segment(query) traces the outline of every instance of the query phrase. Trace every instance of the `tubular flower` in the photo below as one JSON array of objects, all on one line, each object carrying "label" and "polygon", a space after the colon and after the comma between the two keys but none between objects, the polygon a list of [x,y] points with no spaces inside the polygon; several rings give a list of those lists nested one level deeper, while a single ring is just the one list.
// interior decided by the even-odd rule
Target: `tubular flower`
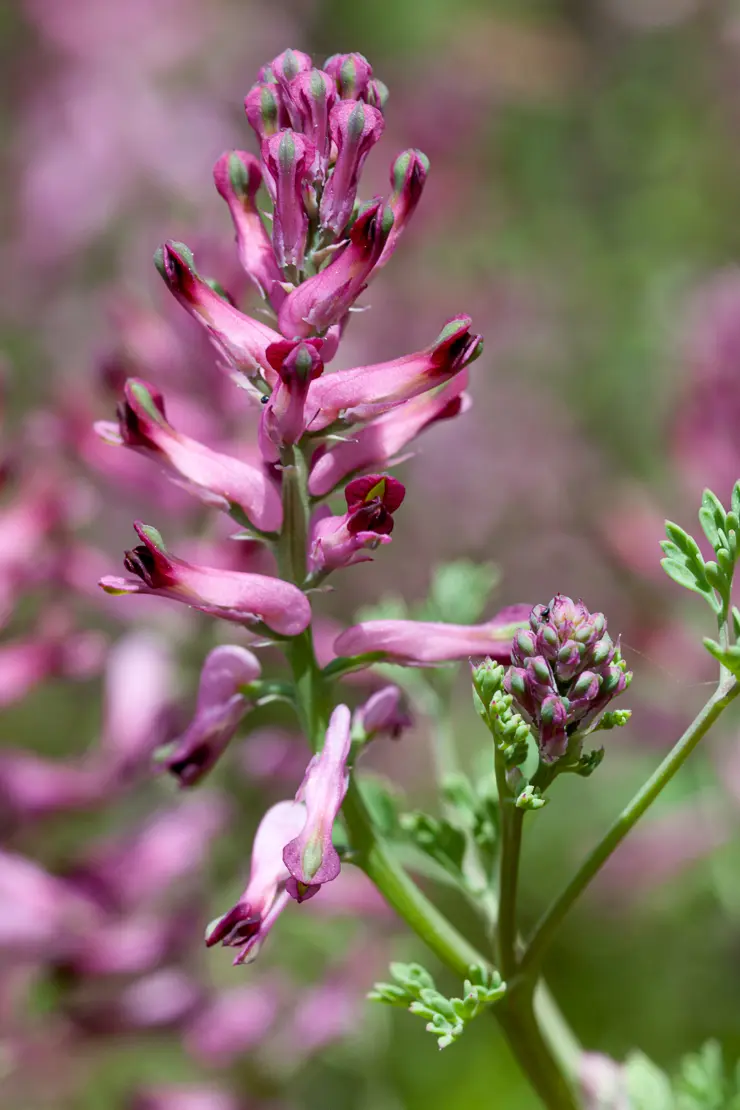
[{"label": "tubular flower", "polygon": [[260,141],[276,133],[283,127],[287,127],[289,123],[288,113],[281,90],[276,83],[257,83],[250,91],[245,98],[244,105],[248,121]]},{"label": "tubular flower", "polygon": [[624,691],[632,680],[618,649],[606,630],[606,619],[602,613],[590,613],[582,601],[575,602],[563,595],[557,595],[547,606],[539,605],[530,611],[529,628],[515,632],[511,650],[512,665],[504,680],[505,689],[513,696],[518,710],[538,729],[541,757],[546,762],[554,762],[568,752],[570,738],[593,724],[612,699]]},{"label": "tubular flower", "polygon": [[381,735],[387,735],[394,739],[399,739],[405,730],[413,726],[413,721],[404,692],[397,685],[388,685],[373,693],[363,705],[353,714],[352,730],[354,735],[358,735],[367,742]]},{"label": "tubular flower", "polygon": [[109,576],[100,580],[100,585],[107,593],[118,594],[142,593],[168,597],[224,619],[248,624],[263,625],[279,636],[296,636],[306,629],[311,619],[310,605],[304,594],[295,586],[282,580],[267,576],[194,565],[169,554],[158,531],[140,522],[135,522],[134,527],[142,543],[125,554],[124,566],[136,577],[132,579]]},{"label": "tubular flower", "polygon": [[372,67],[365,57],[359,53],[341,53],[330,56],[325,62],[324,69],[335,81],[341,99],[359,100],[365,97],[369,89],[373,72]]},{"label": "tubular flower", "polygon": [[282,518],[280,493],[262,470],[236,458],[217,452],[176,431],[166,420],[163,396],[151,385],[138,379],[129,379],[124,386],[124,398],[118,407],[118,428],[105,422],[96,424],[97,433],[108,443],[125,445],[162,463],[189,490],[206,503],[230,511],[235,506],[240,508],[254,527],[267,533],[279,529]]},{"label": "tubular flower", "polygon": [[359,367],[334,373],[313,384],[308,399],[319,411],[311,426],[311,431],[320,430],[335,422],[343,414],[354,420],[370,419],[442,384],[459,373],[481,354],[483,343],[481,336],[470,332],[471,318],[461,315],[449,320],[433,343],[423,350],[388,362]]},{"label": "tubular flower", "polygon": [[249,962],[256,957],[262,943],[280,914],[290,901],[290,895],[285,892],[284,885],[291,875],[283,859],[284,847],[300,834],[306,822],[306,809],[300,802],[282,801],[272,806],[264,815],[255,836],[252,852],[250,877],[246,888],[236,905],[221,917],[211,922],[206,932],[206,945],[210,947],[220,942],[225,946],[241,948],[234,964]]},{"label": "tubular flower", "polygon": [[356,100],[342,100],[332,108],[329,121],[331,139],[337,148],[337,155],[333,170],[326,184],[320,203],[320,224],[339,235],[347,224],[353,212],[362,167],[370,151],[382,135],[385,124],[382,113],[376,108]]},{"label": "tubular flower", "polygon": [[350,438],[329,449],[322,446],[313,455],[308,484],[309,493],[315,497],[325,496],[350,475],[367,468],[393,464],[408,456],[399,456],[403,449],[425,429],[437,421],[454,417],[467,409],[470,398],[463,392],[468,382],[467,370],[463,370],[440,389],[422,395],[391,410],[352,434]]},{"label": "tubular flower", "polygon": [[214,344],[230,366],[250,377],[262,375],[270,382],[274,374],[266,358],[266,349],[271,344],[284,338],[268,326],[242,313],[216,292],[196,271],[192,254],[184,244],[169,241],[155,254],[155,264],[170,290],[181,305],[205,328]]},{"label": "tubular flower", "polygon": [[303,263],[308,217],[304,200],[304,193],[313,176],[313,167],[316,157],[316,149],[310,141],[296,132],[284,130],[262,141],[262,158],[266,171],[265,182],[274,204],[272,246],[277,263],[280,268],[290,265],[301,268]]},{"label": "tubular flower", "polygon": [[370,275],[380,256],[392,226],[392,212],[377,199],[362,210],[352,226],[347,244],[339,250],[326,268],[304,282],[288,294],[280,309],[278,320],[281,331],[286,338],[305,337],[321,332],[340,322],[354,302],[365,289]]},{"label": "tubular flower", "polygon": [[333,645],[337,656],[377,655],[379,659],[410,666],[427,666],[469,658],[489,656],[497,661],[509,661],[512,634],[525,626],[530,605],[516,604],[502,610],[488,622],[471,626],[408,620],[373,620],[353,626],[341,633]]},{"label": "tubular flower", "polygon": [[260,425],[260,446],[266,461],[276,461],[279,456],[278,448],[284,444],[294,444],[303,436],[310,418],[305,411],[310,383],[322,373],[321,341],[315,339],[296,343],[289,340],[270,346],[267,353],[268,359],[278,374],[278,383],[264,407]]},{"label": "tubular flower", "polygon": [[393,190],[388,202],[394,214],[393,227],[378,264],[378,268],[386,264],[396,247],[399,238],[412,216],[420,200],[429,170],[429,160],[420,150],[410,149],[398,155],[391,167],[391,185]]},{"label": "tubular flower", "polygon": [[292,80],[288,88],[291,114],[296,130],[302,131],[315,147],[317,160],[317,168],[322,176],[326,176],[331,150],[331,137],[329,125],[329,117],[337,98],[336,86],[331,76],[322,70],[312,69],[302,72]]},{"label": "tubular flower", "polygon": [[262,82],[270,83],[275,82],[282,88],[286,87],[299,73],[312,69],[312,61],[310,55],[301,51],[288,48],[275,57],[272,61],[264,65],[258,72],[258,79]]},{"label": "tubular flower", "polygon": [[326,515],[316,517],[313,533],[309,562],[310,573],[316,578],[339,568],[370,559],[365,551],[390,542],[390,535],[394,526],[393,514],[401,505],[405,496],[405,486],[393,477],[378,474],[354,479],[345,489],[347,512],[341,517]]},{"label": "tubular flower", "polygon": [[235,228],[238,257],[243,268],[263,298],[269,298],[276,306],[284,294],[280,284],[282,276],[274,255],[272,244],[256,205],[256,196],[262,181],[262,173],[259,162],[254,156],[245,152],[235,150],[223,154],[214,167],[213,174],[216,187],[221,197],[226,201]]},{"label": "tubular flower", "polygon": [[164,766],[179,780],[181,786],[193,786],[210,770],[226,749],[249,706],[247,698],[241,689],[259,678],[261,666],[254,654],[241,646],[233,645],[221,645],[209,653],[201,670],[195,714],[186,731],[175,741]]},{"label": "tubular flower", "polygon": [[351,744],[351,715],[347,705],[338,705],[332,713],[321,752],[313,757],[308,766],[304,780],[295,799],[305,807],[305,822],[299,833],[284,846],[283,861],[290,875],[286,887],[288,894],[299,902],[306,900],[318,892],[321,885],[336,878],[340,871],[340,858],[332,842],[332,830],[346,793],[349,780],[348,761]]}]

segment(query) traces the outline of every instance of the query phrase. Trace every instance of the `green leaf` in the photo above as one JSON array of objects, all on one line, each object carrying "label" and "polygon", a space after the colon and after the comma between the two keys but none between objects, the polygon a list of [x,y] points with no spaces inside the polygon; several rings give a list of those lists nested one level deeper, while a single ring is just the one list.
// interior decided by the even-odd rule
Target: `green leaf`
[{"label": "green leaf", "polygon": [[633,1110],[676,1110],[670,1082],[667,1075],[645,1055],[636,1051],[628,1057],[625,1063],[626,1086]]},{"label": "green leaf", "polygon": [[488,599],[500,576],[498,569],[493,563],[479,564],[467,559],[460,559],[436,567],[433,573],[428,599],[423,608],[420,618],[462,624],[472,624],[480,619],[487,605]]},{"label": "green leaf", "polygon": [[400,815],[400,826],[415,846],[442,866],[446,871],[463,880],[463,864],[467,843],[465,833],[445,819],[438,819],[419,811]]},{"label": "green leaf", "polygon": [[726,523],[726,515],[722,503],[711,490],[706,489],[703,494],[701,506],[699,513],[699,519],[703,530],[712,547],[716,549],[719,537],[719,531],[725,529]]},{"label": "green leaf", "polygon": [[379,775],[364,773],[358,780],[360,791],[372,818],[373,823],[385,838],[393,839],[398,837],[400,829],[398,811],[403,799],[402,791],[388,780]]},{"label": "green leaf", "polygon": [[734,678],[740,679],[740,644],[732,645],[727,648],[723,648],[719,643],[709,638],[704,638],[703,642],[706,649],[715,659],[732,674]]}]

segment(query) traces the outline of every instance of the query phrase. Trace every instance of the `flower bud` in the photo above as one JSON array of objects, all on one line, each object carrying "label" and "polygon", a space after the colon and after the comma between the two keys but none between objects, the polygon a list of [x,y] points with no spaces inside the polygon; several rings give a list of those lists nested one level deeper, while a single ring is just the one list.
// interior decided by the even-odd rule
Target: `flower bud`
[{"label": "flower bud", "polygon": [[258,84],[253,87],[247,95],[244,104],[248,121],[260,141],[277,133],[280,129],[289,125],[289,118],[282,92],[276,84]]},{"label": "flower bud", "polygon": [[265,83],[275,82],[281,86],[286,86],[300,73],[311,69],[313,64],[310,56],[304,52],[288,48],[282,52],[258,71],[258,80]]},{"label": "flower bud", "polygon": [[324,70],[334,79],[341,99],[347,99],[358,100],[365,97],[372,77],[372,67],[365,57],[360,53],[334,54],[325,61]]},{"label": "flower bud", "polygon": [[256,204],[256,196],[262,181],[262,173],[258,160],[251,154],[237,150],[224,153],[213,168],[214,180],[219,193],[227,203],[235,229],[239,259],[245,271],[263,297],[272,297],[275,304],[275,293],[282,293],[279,284],[283,279],[275,259],[272,242],[266,231]]},{"label": "flower bud", "polygon": [[284,130],[262,142],[262,158],[266,171],[265,181],[274,203],[273,224],[273,247],[277,263],[281,267],[292,265],[302,268],[308,222],[308,217],[304,201],[304,191],[312,177],[316,151],[312,143],[296,132]]},{"label": "flower bud", "polygon": [[331,139],[329,125],[330,113],[337,99],[337,93],[335,83],[329,75],[322,70],[312,69],[301,73],[291,82],[288,90],[292,106],[291,110],[296,130],[301,131],[314,146],[316,150],[320,172],[324,176],[327,172],[331,148]]},{"label": "flower bud", "polygon": [[[512,665],[503,683],[520,710],[537,727],[541,758],[547,763],[563,757],[568,751],[571,738],[594,724],[609,702],[626,688],[631,678],[621,658],[617,647],[606,632],[606,621],[602,613],[590,613],[582,602],[559,595],[548,604],[535,606],[530,615],[530,630],[516,633],[512,645]],[[579,740],[574,756],[581,753]]]},{"label": "flower bud", "polygon": [[377,109],[358,101],[348,100],[337,104],[332,108],[329,119],[331,137],[337,148],[337,156],[334,168],[325,187],[320,204],[320,219],[322,226],[329,229],[338,235],[343,231],[353,212],[361,170],[369,152],[382,135],[385,126],[383,116]]}]

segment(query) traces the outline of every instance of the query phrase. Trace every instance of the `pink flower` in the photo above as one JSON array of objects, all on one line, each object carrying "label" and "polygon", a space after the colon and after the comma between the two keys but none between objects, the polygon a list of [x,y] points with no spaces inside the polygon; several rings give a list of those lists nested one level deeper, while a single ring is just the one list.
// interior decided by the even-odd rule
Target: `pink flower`
[{"label": "pink flower", "polygon": [[311,620],[310,605],[304,594],[290,583],[272,577],[191,564],[168,553],[157,529],[135,521],[134,528],[143,543],[125,554],[124,566],[137,578],[129,579],[110,576],[102,578],[99,585],[107,592],[114,594],[145,593],[168,597],[224,619],[250,624],[263,625],[279,636],[294,636],[304,631]]},{"label": "pink flower", "polygon": [[398,240],[413,214],[420,200],[429,170],[429,160],[420,150],[410,149],[398,155],[391,167],[391,178],[392,193],[388,202],[394,214],[394,223],[378,264],[378,268],[386,264],[396,247]]},{"label": "pink flower", "polygon": [[271,384],[275,375],[266,359],[266,349],[270,344],[281,341],[283,336],[264,324],[242,313],[215,291],[196,271],[192,254],[184,244],[169,241],[155,254],[155,264],[168,287],[178,301],[206,330],[217,349],[234,369],[251,377],[263,375]]},{"label": "pink flower", "polygon": [[369,152],[382,135],[385,124],[382,113],[376,108],[356,100],[342,100],[332,108],[329,120],[331,138],[337,148],[337,156],[333,170],[324,188],[319,208],[321,225],[340,235],[352,215],[362,168]]},{"label": "pink flower", "polygon": [[325,497],[341,482],[356,472],[401,461],[397,456],[420,433],[436,421],[453,417],[467,410],[469,399],[463,392],[468,382],[467,370],[462,370],[442,388],[422,395],[396,407],[353,433],[351,437],[331,448],[321,447],[313,455],[308,483],[309,493],[314,497]]},{"label": "pink flower", "polygon": [[321,885],[336,878],[340,871],[340,858],[332,842],[332,830],[346,793],[349,781],[348,761],[351,744],[351,714],[346,705],[339,705],[334,709],[329,722],[323,748],[309,763],[304,780],[295,798],[305,806],[305,823],[297,836],[284,846],[283,860],[290,874],[286,889],[290,896],[301,902],[317,893]]},{"label": "pink flower", "polygon": [[275,82],[283,89],[300,73],[311,69],[313,64],[310,55],[299,50],[288,48],[278,55],[270,62],[262,66],[258,73],[258,79],[262,82]]},{"label": "pink flower", "polygon": [[289,122],[288,112],[283,94],[276,84],[264,83],[255,84],[245,98],[244,105],[248,121],[260,141],[276,133],[282,128],[288,126]]},{"label": "pink flower", "polygon": [[285,444],[294,444],[301,438],[316,410],[311,409],[309,415],[305,414],[310,382],[323,373],[323,362],[321,358],[321,341],[315,339],[297,343],[287,340],[272,346],[267,350],[268,358],[278,374],[278,382],[263,409],[260,425],[260,447],[265,461],[274,462],[279,458],[279,447]]},{"label": "pink flower", "polygon": [[265,172],[265,182],[274,204],[273,217],[273,251],[279,267],[291,265],[302,269],[308,221],[304,195],[313,177],[313,168],[316,158],[316,149],[310,141],[294,131],[283,130],[263,141],[261,153]]},{"label": "pink flower", "polygon": [[258,678],[261,672],[261,666],[255,655],[246,649],[236,645],[221,645],[209,653],[201,670],[195,714],[187,729],[176,741],[166,761],[166,767],[179,781],[182,786],[193,786],[210,770],[226,749],[250,704],[242,689]]},{"label": "pink flower", "polygon": [[393,514],[402,504],[406,488],[397,480],[388,476],[375,474],[355,479],[348,484],[345,490],[347,513],[339,517],[328,515],[328,509],[320,510],[314,519],[309,567],[313,579],[339,568],[368,560],[369,556],[363,553],[368,549],[372,550],[381,544],[389,543],[394,524]]},{"label": "pink flower", "polygon": [[331,56],[325,61],[324,70],[335,80],[340,96],[344,99],[359,100],[364,98],[369,87],[373,72],[372,67],[365,57],[359,53],[340,53]]},{"label": "pink flower", "polygon": [[329,115],[336,101],[337,95],[335,83],[329,75],[322,70],[312,69],[301,72],[289,85],[290,109],[296,129],[302,131],[315,147],[318,162],[317,167],[321,175],[325,176],[327,170],[331,148],[331,138],[329,126]]},{"label": "pink flower", "polygon": [[174,1085],[161,1085],[147,1088],[138,1093],[132,1102],[131,1110],[243,1110],[243,1105],[237,1097],[217,1087],[201,1085],[178,1086]]},{"label": "pink flower", "polygon": [[517,629],[527,626],[531,605],[516,604],[501,610],[491,621],[471,626],[407,620],[373,620],[356,625],[344,631],[335,641],[334,650],[338,656],[350,656],[376,654],[382,659],[406,665],[432,665],[475,657],[490,656],[494,659],[509,663],[512,637]]},{"label": "pink flower", "polygon": [[406,698],[402,690],[397,685],[388,685],[373,693],[364,704],[353,715],[353,734],[358,733],[367,742],[380,735],[387,735],[394,739],[399,739],[403,732],[413,726],[413,718],[409,711]]},{"label": "pink flower", "polygon": [[376,200],[361,210],[352,226],[347,244],[338,251],[326,268],[304,282],[288,294],[279,311],[279,327],[284,336],[289,338],[310,336],[316,332],[323,332],[339,322],[366,287],[368,279],[381,254],[392,225],[392,212],[384,207],[382,200]]},{"label": "pink flower", "polygon": [[377,416],[412,398],[443,384],[461,371],[481,354],[483,345],[481,336],[470,333],[471,318],[461,315],[449,320],[433,343],[427,348],[391,361],[340,371],[326,376],[313,384],[309,393],[309,402],[321,411],[311,424],[311,431],[321,430],[345,415],[347,419],[364,420]]},{"label": "pink flower", "polygon": [[172,660],[164,642],[150,633],[136,631],[118,640],[109,653],[105,678],[104,716],[100,744],[92,757],[100,763],[104,776],[111,782],[121,782],[149,767],[151,757],[156,748],[167,739],[175,694],[175,678]]},{"label": "pink flower", "polygon": [[179,482],[206,503],[231,512],[236,506],[256,529],[265,532],[278,531],[283,520],[280,493],[262,470],[234,457],[217,452],[177,431],[166,419],[163,396],[151,385],[138,379],[129,379],[124,388],[124,399],[118,406],[118,431],[106,422],[99,422],[95,428],[106,442],[122,444],[159,461],[178,478]]},{"label": "pink flower", "polygon": [[279,993],[273,983],[253,982],[232,989],[220,992],[196,1014],[187,1026],[184,1039],[187,1052],[206,1065],[225,1067],[262,1043],[278,1017]]},{"label": "pink flower", "polygon": [[208,926],[205,943],[210,947],[217,943],[241,949],[234,962],[243,963],[255,958],[262,943],[280,914],[290,901],[290,896],[282,889],[289,876],[289,872],[283,860],[283,849],[302,829],[306,820],[305,806],[294,801],[282,801],[272,806],[265,814],[259,826],[253,843],[250,878],[245,891],[235,906]]},{"label": "pink flower", "polygon": [[235,150],[223,154],[214,167],[213,174],[217,190],[227,203],[235,228],[238,257],[245,271],[263,298],[269,298],[276,307],[285,296],[281,287],[282,275],[275,260],[272,244],[256,205],[256,196],[262,181],[262,172],[258,161],[253,155]]}]

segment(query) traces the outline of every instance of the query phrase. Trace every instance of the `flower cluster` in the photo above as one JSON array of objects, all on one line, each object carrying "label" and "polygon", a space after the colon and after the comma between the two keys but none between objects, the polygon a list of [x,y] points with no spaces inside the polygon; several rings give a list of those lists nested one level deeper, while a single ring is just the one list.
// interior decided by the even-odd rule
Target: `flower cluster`
[{"label": "flower cluster", "polygon": [[[225,152],[214,167],[214,182],[232,217],[239,260],[253,293],[262,300],[259,319],[244,313],[219,282],[202,275],[186,245],[169,240],[154,258],[167,287],[214,347],[227,385],[237,384],[257,420],[256,444],[248,451],[210,447],[178,427],[179,395],[174,406],[142,372],[123,381],[116,421],[96,424],[99,441],[154,460],[179,487],[239,525],[238,539],[262,546],[266,557],[258,573],[184,558],[169,551],[157,529],[138,520],[134,526],[140,542],[125,554],[127,577],[105,576],[100,583],[109,594],[153,594],[247,627],[259,642],[286,647],[314,621],[309,593],[335,571],[369,559],[372,551],[389,543],[406,489],[383,469],[407,456],[408,446],[426,427],[467,410],[468,367],[481,353],[482,341],[465,315],[451,317],[427,347],[386,362],[328,371],[356,301],[391,256],[421,197],[429,167],[422,152],[409,148],[392,160],[388,195],[365,201],[359,196],[361,167],[383,132],[387,91],[360,54],[335,55],[319,70],[303,52],[286,50],[262,69],[244,104],[259,144],[259,156],[240,150]],[[240,947],[237,963],[251,959],[288,901],[305,902],[339,874],[340,859],[331,836],[347,788],[350,756],[378,734],[398,735],[410,721],[397,687],[376,687],[369,701],[353,715],[345,705],[335,709],[324,735],[308,738],[318,748],[293,799],[274,804],[264,816],[254,841],[251,875],[241,900],[209,928],[207,942]],[[243,647],[223,645],[204,661],[194,719],[164,753],[163,764],[185,787],[197,783],[222,754],[262,687],[260,661]],[[355,656],[349,668],[384,657],[412,665],[500,653],[530,608],[515,607],[478,626],[400,621],[366,622],[339,635],[326,662],[344,666],[343,653]],[[335,512],[325,500],[342,491],[345,510]]]},{"label": "flower cluster", "polygon": [[536,726],[541,756],[545,762],[552,763],[567,754],[571,739],[592,726],[611,700],[626,689],[631,679],[619,651],[606,629],[606,619],[602,613],[591,613],[581,601],[576,602],[563,595],[558,595],[547,605],[536,605],[530,614],[529,629],[521,629],[515,634],[512,647],[512,666],[506,673],[504,685],[520,713]]}]

